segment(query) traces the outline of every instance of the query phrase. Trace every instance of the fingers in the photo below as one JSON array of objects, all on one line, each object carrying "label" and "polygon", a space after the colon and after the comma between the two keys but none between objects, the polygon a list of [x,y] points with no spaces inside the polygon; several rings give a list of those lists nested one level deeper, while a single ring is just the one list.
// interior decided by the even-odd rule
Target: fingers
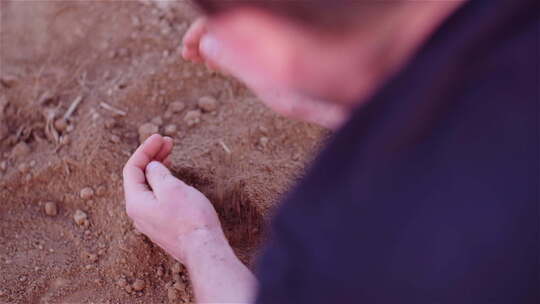
[{"label": "fingers", "polygon": [[155,195],[159,201],[165,200],[171,197],[171,195],[176,195],[179,193],[171,192],[175,189],[186,185],[183,182],[173,176],[167,167],[161,163],[156,161],[151,161],[146,168],[146,176],[147,180]]},{"label": "fingers", "polygon": [[207,30],[207,20],[204,18],[198,18],[191,26],[185,35],[183,39],[183,45],[182,56],[187,60],[191,60],[197,62],[202,62],[203,59],[199,52],[199,45],[201,38]]},{"label": "fingers", "polygon": [[[139,192],[150,191],[146,185],[146,180],[144,170],[149,162],[154,159],[157,154],[162,150],[162,147],[166,141],[158,134],[154,134],[145,141],[133,154],[127,162],[123,171],[125,194],[130,195],[134,192]],[[167,154],[171,152],[169,147],[169,151]]]},{"label": "fingers", "polygon": [[170,154],[172,150],[173,144],[173,139],[170,137],[164,137],[163,140],[164,141],[160,151],[157,154],[154,158],[154,160],[161,162],[165,162],[164,161]]}]

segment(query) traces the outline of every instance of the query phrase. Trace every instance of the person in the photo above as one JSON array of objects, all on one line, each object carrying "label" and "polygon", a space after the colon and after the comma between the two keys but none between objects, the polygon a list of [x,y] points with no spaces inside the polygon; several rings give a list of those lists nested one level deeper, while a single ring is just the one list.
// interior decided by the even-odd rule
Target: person
[{"label": "person", "polygon": [[138,229],[187,267],[198,303],[540,303],[539,162],[539,72],[540,2],[535,0],[377,1],[320,0],[276,1],[242,1],[196,0],[206,16],[194,23],[184,38],[183,57],[233,75],[252,89],[270,108],[282,114],[337,130],[311,167],[306,177],[290,191],[276,212],[257,268],[257,279],[237,258],[225,238],[212,203],[200,192],[175,178],[164,164],[173,147],[172,139],[154,134],[135,151],[124,167],[126,210]]}]

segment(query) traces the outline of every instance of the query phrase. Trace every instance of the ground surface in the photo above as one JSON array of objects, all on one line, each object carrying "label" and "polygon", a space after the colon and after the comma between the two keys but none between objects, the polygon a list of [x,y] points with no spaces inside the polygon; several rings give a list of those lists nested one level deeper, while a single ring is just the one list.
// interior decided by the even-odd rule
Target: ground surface
[{"label": "ground surface", "polygon": [[[195,14],[182,2],[167,5],[134,1],[2,1],[0,6],[0,303],[180,303],[193,301],[187,272],[171,258],[135,231],[125,213],[121,183],[121,167],[138,144],[140,126],[149,122],[174,138],[176,143],[172,158],[174,172],[189,183],[198,187],[211,198],[219,212],[231,242],[244,261],[251,265],[267,217],[278,198],[299,175],[323,135],[322,131],[314,127],[280,118],[271,113],[237,82],[201,67],[184,62],[179,55],[181,38]],[[218,104],[202,105],[198,105],[199,97],[213,97]]]}]

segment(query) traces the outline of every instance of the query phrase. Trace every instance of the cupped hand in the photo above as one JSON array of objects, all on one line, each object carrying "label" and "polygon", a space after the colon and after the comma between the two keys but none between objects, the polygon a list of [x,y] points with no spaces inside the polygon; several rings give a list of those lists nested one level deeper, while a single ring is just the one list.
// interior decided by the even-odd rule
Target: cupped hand
[{"label": "cupped hand", "polygon": [[202,193],[173,176],[167,167],[163,164],[171,152],[173,144],[172,139],[155,134],[150,137],[135,151],[126,164],[123,171],[124,186],[127,214],[133,221],[136,228],[174,257],[183,262],[187,253],[195,244],[196,240],[193,236],[201,233],[215,235],[219,238],[223,235],[217,214],[212,204]]}]

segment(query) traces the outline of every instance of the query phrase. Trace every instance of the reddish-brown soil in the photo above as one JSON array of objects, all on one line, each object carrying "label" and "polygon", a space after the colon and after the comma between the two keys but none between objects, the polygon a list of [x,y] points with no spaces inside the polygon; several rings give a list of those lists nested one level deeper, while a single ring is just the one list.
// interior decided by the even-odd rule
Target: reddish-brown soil
[{"label": "reddish-brown soil", "polygon": [[[188,275],[173,259],[134,230],[124,210],[121,174],[122,166],[139,142],[139,126],[150,122],[173,136],[176,144],[172,156],[172,167],[176,175],[199,188],[211,198],[219,212],[231,243],[244,262],[251,266],[268,215],[279,197],[301,173],[324,133],[318,128],[278,117],[268,110],[241,85],[229,78],[182,60],[180,56],[181,38],[196,14],[183,2],[170,2],[166,5],[133,1],[37,1],[1,0],[0,9],[0,303],[184,303],[193,301]],[[217,99],[217,107],[206,99],[201,106],[206,110],[185,115],[199,109],[198,101],[203,95]],[[169,104],[182,101],[186,107],[173,113]]]}]

